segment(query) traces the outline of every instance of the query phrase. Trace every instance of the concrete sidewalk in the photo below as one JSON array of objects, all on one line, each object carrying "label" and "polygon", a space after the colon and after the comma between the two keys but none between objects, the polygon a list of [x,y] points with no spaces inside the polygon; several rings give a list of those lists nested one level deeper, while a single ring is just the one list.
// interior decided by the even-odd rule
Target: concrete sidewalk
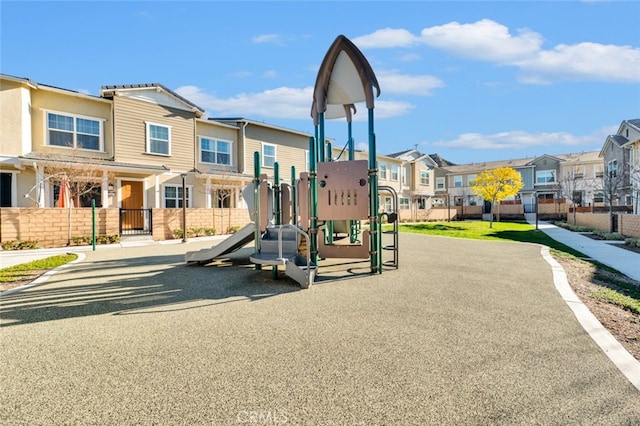
[{"label": "concrete sidewalk", "polygon": [[617,270],[631,278],[640,281],[640,254],[614,246],[619,243],[621,242],[614,243],[601,240],[595,240],[580,233],[567,230],[556,226],[547,222],[540,222],[538,227],[543,232],[555,240],[583,253],[590,258]]}]

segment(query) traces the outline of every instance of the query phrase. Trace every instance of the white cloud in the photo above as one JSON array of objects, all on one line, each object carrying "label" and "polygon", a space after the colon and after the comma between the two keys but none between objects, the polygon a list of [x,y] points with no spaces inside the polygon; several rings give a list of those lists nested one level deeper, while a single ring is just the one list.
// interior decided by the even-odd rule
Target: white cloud
[{"label": "white cloud", "polygon": [[284,45],[284,36],[279,34],[262,34],[264,35],[259,35],[252,38],[252,42],[258,44],[265,44],[265,43],[269,44]]},{"label": "white cloud", "polygon": [[174,91],[199,106],[205,109],[210,116],[231,116],[280,118],[301,119],[309,119],[313,89],[309,87],[300,89],[296,88],[282,87],[255,93],[241,93],[229,98],[220,98],[214,94],[208,93],[196,86],[181,86]]},{"label": "white cloud", "polygon": [[415,75],[401,74],[394,71],[382,71],[377,76],[381,87],[385,93],[411,95],[430,96],[433,89],[444,87],[444,83],[439,79],[433,76],[427,75]]},{"label": "white cloud", "polygon": [[351,41],[359,48],[383,48],[409,46],[414,44],[419,40],[410,31],[403,29],[384,28],[376,31],[371,34],[354,38]]},{"label": "white cloud", "polygon": [[484,19],[471,24],[462,24],[455,22],[423,29],[421,33],[421,41],[430,46],[446,50],[465,57],[480,60],[502,62],[507,62],[528,56],[539,51],[543,39],[539,34],[527,29],[518,30],[518,35],[514,36],[509,32],[509,28],[492,20]]},{"label": "white cloud", "polygon": [[582,147],[589,146],[600,147],[608,134],[615,133],[617,127],[613,126],[607,128],[599,129],[589,134],[580,136],[565,132],[534,133],[523,131],[506,131],[488,135],[484,135],[479,133],[465,133],[452,140],[433,142],[426,145],[438,146],[450,148],[460,148],[478,150],[495,150],[518,149],[526,149],[534,147],[538,147],[577,146]]},{"label": "white cloud", "polygon": [[640,48],[630,46],[608,45],[587,41],[571,45],[559,44],[550,49],[543,49],[543,35],[529,29],[518,29],[514,33],[506,26],[489,19],[485,19],[472,23],[465,24],[456,22],[425,28],[421,31],[420,36],[415,36],[405,29],[382,29],[356,39],[361,47],[374,48],[399,48],[414,47],[422,44],[473,60],[492,62],[499,65],[514,67],[521,71],[518,77],[521,82],[531,84],[548,84],[558,81],[604,81],[630,83],[640,82]]},{"label": "white cloud", "polygon": [[605,45],[596,43],[585,42],[573,45],[560,44],[551,50],[541,51],[534,57],[518,61],[514,63],[521,69],[522,73],[521,79],[526,82],[545,83],[558,79],[581,80],[595,80],[629,82],[640,82],[640,48],[634,48],[630,46]]}]

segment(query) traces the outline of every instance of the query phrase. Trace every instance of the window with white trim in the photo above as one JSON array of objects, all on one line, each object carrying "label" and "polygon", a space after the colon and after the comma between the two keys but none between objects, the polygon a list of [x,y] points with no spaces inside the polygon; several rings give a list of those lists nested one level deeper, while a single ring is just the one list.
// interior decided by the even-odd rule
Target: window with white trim
[{"label": "window with white trim", "polygon": [[617,160],[613,160],[608,163],[608,175],[610,178],[614,178],[617,177],[618,164]]},{"label": "window with white trim", "polygon": [[231,149],[232,143],[229,141],[222,140],[205,137],[200,137],[200,162],[205,163],[223,165],[232,165],[232,151]]},{"label": "window with white trim", "polygon": [[387,178],[387,164],[385,163],[379,163],[379,175],[380,179],[382,179],[386,180]]},{"label": "window with white trim", "polygon": [[168,126],[146,122],[146,152],[150,154],[162,155],[171,156],[171,128]]},{"label": "window with white trim", "polygon": [[476,174],[471,174],[467,175],[467,186],[471,186],[471,182],[475,181],[477,176]]},{"label": "window with white trim", "polygon": [[390,168],[390,180],[394,181],[398,181],[398,165],[394,164],[392,164]]},{"label": "window with white trim", "polygon": [[555,170],[543,170],[539,171],[536,171],[536,184],[544,184],[555,183],[556,181],[556,175]]},{"label": "window with white trim", "polygon": [[263,166],[269,168],[273,168],[276,161],[276,145],[269,144],[263,143],[262,146],[262,152]]},{"label": "window with white trim", "polygon": [[95,118],[49,112],[47,112],[47,144],[53,146],[73,148],[97,151],[103,151],[103,143],[102,120]]},{"label": "window with white trim", "polygon": [[430,185],[430,174],[429,170],[420,170],[420,184],[423,185]]},{"label": "window with white trim", "polygon": [[[163,203],[165,208],[180,208],[183,206],[182,201],[183,195],[182,189],[182,185],[164,185],[164,189],[163,193],[164,201]],[[186,207],[191,207],[191,190],[190,186],[186,186]]]},{"label": "window with white trim", "polygon": [[443,177],[440,177],[436,178],[436,189],[439,190],[444,190],[445,188],[445,178]]},{"label": "window with white trim", "polygon": [[462,187],[462,176],[460,175],[456,175],[458,176],[454,176],[454,187],[458,188]]},{"label": "window with white trim", "polygon": [[398,199],[399,203],[399,208],[402,209],[409,209],[409,198],[405,197],[401,197]]}]

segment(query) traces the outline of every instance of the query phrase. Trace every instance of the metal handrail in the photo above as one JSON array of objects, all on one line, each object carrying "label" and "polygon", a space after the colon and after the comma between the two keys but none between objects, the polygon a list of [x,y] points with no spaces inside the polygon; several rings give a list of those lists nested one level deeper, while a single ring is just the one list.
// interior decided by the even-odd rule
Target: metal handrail
[{"label": "metal handrail", "polygon": [[305,238],[307,243],[306,246],[306,250],[307,254],[306,258],[307,262],[307,268],[305,272],[306,279],[308,284],[310,284],[310,268],[311,264],[310,251],[310,244],[309,235],[301,229],[296,226],[290,224],[274,225],[273,227],[278,227],[278,260],[284,260],[282,250],[282,229],[286,228],[290,228],[294,229],[297,233],[302,234]]}]

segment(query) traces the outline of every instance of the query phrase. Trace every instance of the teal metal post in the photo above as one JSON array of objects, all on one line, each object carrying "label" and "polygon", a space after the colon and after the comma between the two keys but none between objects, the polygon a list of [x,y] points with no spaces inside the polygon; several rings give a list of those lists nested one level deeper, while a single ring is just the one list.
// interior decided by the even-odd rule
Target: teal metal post
[{"label": "teal metal post", "polygon": [[279,165],[276,161],[274,164],[274,205],[275,221],[275,225],[281,225],[281,207],[280,186]]},{"label": "teal metal post", "polygon": [[297,198],[296,175],[296,171],[295,166],[291,166],[291,192],[292,214],[292,223],[295,227],[298,223],[297,212]]},{"label": "teal metal post", "polygon": [[[348,160],[351,161],[355,160],[355,154],[354,141],[352,135],[352,123],[350,120],[348,123]],[[350,242],[355,243],[357,239],[358,228],[358,224],[356,220],[350,220]]]},{"label": "teal metal post", "polygon": [[[257,151],[254,152],[254,177],[253,181],[254,187],[254,210],[253,215],[255,223],[254,238],[255,253],[259,253],[261,248],[260,243],[261,232],[260,225],[260,185],[261,163],[260,153]],[[255,264],[255,270],[261,270],[261,264]]]},{"label": "teal metal post", "polygon": [[[274,164],[274,201],[275,225],[281,225],[281,207],[280,186],[279,165],[276,161]],[[278,265],[273,265],[272,270],[272,279],[278,279]]]},{"label": "teal metal post", "polygon": [[317,234],[318,219],[317,216],[318,212],[317,203],[318,199],[317,194],[317,160],[316,156],[318,150],[314,149],[315,141],[313,137],[310,137],[309,143],[310,149],[310,170],[309,174],[310,188],[310,227],[309,231],[310,237],[310,253],[312,261],[317,264],[318,251]]},{"label": "teal metal post", "polygon": [[369,142],[369,172],[370,194],[370,249],[371,253],[370,260],[372,273],[381,273],[380,263],[381,255],[379,248],[378,219],[379,202],[378,197],[378,184],[376,143],[374,129],[374,120],[373,107],[368,112]]},{"label": "teal metal post", "polygon": [[92,209],[92,250],[95,251],[96,249],[96,220],[95,213],[96,215],[95,208],[95,199],[92,199],[91,203]]},{"label": "teal metal post", "polygon": [[352,135],[352,123],[348,121],[348,160],[352,162],[355,158],[355,152],[354,141]]},{"label": "teal metal post", "polygon": [[325,161],[325,138],[324,113],[319,113],[319,127],[318,148],[319,146],[318,153],[315,155],[320,154],[319,159],[316,157],[320,163]]},{"label": "teal metal post", "polygon": [[[325,235],[325,242],[328,244],[333,244],[334,240],[334,224],[333,220],[328,220],[326,224],[327,235]],[[332,143],[328,143],[326,146],[326,161],[329,162],[333,161],[332,156]]]}]

